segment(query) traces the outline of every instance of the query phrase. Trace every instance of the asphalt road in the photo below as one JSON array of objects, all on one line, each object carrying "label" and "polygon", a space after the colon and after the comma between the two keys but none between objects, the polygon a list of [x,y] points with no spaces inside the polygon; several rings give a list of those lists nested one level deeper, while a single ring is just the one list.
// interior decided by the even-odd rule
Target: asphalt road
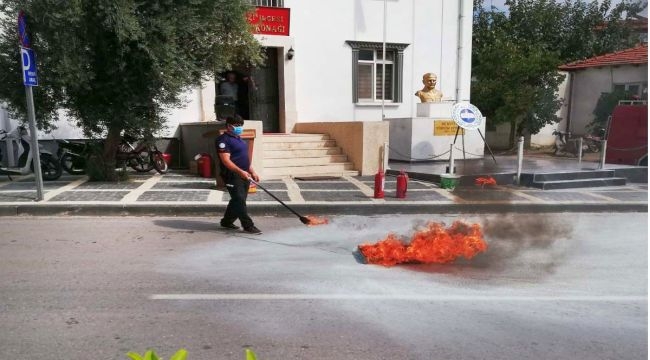
[{"label": "asphalt road", "polygon": [[[243,348],[252,347],[260,359],[642,359],[648,358],[648,215],[644,213],[606,214],[522,214],[473,217],[424,215],[330,217],[330,225],[306,228],[297,218],[257,218],[257,225],[266,232],[259,236],[219,230],[213,218],[110,217],[3,218],[0,239],[0,359],[126,359],[125,352],[153,348],[166,358],[181,346],[189,350],[189,359],[244,359]],[[359,263],[351,253],[359,243],[378,241],[390,232],[408,236],[414,228],[429,220],[449,222],[459,218],[483,224],[490,249],[471,261],[450,265],[412,265],[389,268]]]}]

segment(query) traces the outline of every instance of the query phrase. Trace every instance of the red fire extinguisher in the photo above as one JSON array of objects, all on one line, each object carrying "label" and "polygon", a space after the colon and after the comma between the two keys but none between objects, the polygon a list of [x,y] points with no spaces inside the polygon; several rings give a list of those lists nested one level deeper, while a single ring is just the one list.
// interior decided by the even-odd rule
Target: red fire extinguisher
[{"label": "red fire extinguisher", "polygon": [[375,176],[374,181],[374,198],[380,199],[385,197],[384,196],[385,176],[384,172],[382,168],[380,168]]},{"label": "red fire extinguisher", "polygon": [[402,170],[398,176],[397,175],[396,193],[396,197],[399,198],[406,198],[406,195],[408,183],[408,175],[403,171]]},{"label": "red fire extinguisher", "polygon": [[197,161],[197,165],[198,171],[201,176],[205,178],[210,178],[211,176],[212,160],[210,155],[206,153],[203,153],[199,159]]}]

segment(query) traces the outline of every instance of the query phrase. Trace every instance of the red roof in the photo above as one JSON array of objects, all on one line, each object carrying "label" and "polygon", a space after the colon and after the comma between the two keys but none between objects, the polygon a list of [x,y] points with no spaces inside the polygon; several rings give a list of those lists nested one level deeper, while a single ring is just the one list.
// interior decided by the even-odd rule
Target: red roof
[{"label": "red roof", "polygon": [[629,65],[648,64],[648,43],[640,44],[635,47],[599,56],[566,64],[559,67],[560,70],[571,71],[584,69],[594,67],[614,66],[623,65]]}]

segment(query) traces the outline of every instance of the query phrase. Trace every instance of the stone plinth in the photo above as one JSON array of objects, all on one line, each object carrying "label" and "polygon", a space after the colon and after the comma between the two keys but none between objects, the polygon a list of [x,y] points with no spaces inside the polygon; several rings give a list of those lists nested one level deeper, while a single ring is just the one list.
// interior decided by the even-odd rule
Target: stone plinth
[{"label": "stone plinth", "polygon": [[451,118],[453,102],[433,102],[429,103],[417,103],[417,117],[432,118]]},{"label": "stone plinth", "polygon": [[[393,160],[413,162],[424,161],[448,161],[450,146],[453,142],[457,128],[449,113],[446,117],[432,118],[419,117],[415,118],[398,118],[386,119],[389,123],[389,159]],[[467,130],[464,135],[465,159],[474,159],[483,157],[484,144],[478,132],[474,130]],[[461,131],[455,144],[454,159],[463,159],[463,141]],[[437,107],[433,105],[430,109],[441,110],[443,106]]]}]

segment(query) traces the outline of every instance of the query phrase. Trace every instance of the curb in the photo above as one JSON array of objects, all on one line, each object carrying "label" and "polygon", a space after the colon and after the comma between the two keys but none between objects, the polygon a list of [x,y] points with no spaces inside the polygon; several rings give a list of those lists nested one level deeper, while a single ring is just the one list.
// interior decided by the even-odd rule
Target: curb
[{"label": "curb", "polygon": [[[446,214],[466,213],[471,214],[500,213],[537,213],[618,212],[648,212],[648,204],[632,203],[452,203],[443,203],[439,204],[295,204],[290,206],[295,210],[304,215],[354,215],[423,214],[427,213]],[[225,210],[226,205],[165,205],[103,204],[99,205],[91,204],[74,205],[58,204],[24,204],[18,205],[0,206],[0,216],[145,216],[221,216]],[[249,214],[256,216],[271,216],[292,217],[291,213],[280,205],[270,204],[248,204]]]}]

